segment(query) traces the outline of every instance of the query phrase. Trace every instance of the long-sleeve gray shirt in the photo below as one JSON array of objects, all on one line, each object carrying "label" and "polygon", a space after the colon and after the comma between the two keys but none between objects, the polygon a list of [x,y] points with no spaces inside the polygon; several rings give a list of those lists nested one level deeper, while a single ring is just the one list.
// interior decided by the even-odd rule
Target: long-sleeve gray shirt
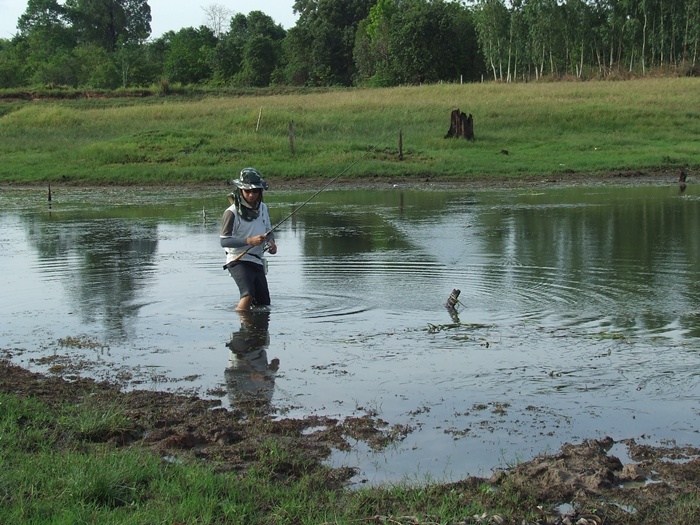
[{"label": "long-sleeve gray shirt", "polygon": [[[239,215],[234,204],[226,209],[223,215],[220,237],[220,245],[224,248],[227,255],[227,263],[231,262],[239,254],[249,248],[246,242],[247,237],[266,234],[269,240],[275,240],[269,216],[267,205],[261,202],[258,217],[251,221],[243,220]],[[263,246],[250,247],[249,251],[239,260],[262,264]]]}]

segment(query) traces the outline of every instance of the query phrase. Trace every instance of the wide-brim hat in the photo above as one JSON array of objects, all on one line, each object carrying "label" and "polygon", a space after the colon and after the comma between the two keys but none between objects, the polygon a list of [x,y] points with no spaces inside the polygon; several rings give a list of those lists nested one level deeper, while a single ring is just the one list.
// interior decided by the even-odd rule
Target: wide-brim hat
[{"label": "wide-brim hat", "polygon": [[247,190],[256,189],[267,190],[269,186],[263,178],[261,177],[259,172],[254,168],[244,168],[240,173],[239,178],[232,181],[233,185],[240,189]]}]

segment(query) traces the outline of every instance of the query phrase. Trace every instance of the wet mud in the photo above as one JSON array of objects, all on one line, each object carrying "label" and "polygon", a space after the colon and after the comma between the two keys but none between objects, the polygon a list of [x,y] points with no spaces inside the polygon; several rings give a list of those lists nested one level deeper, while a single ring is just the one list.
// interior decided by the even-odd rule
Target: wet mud
[{"label": "wet mud", "polygon": [[[333,450],[347,448],[360,441],[375,449],[386,447],[403,438],[410,429],[394,427],[379,418],[368,416],[340,420],[321,416],[275,419],[270,416],[269,404],[254,395],[235,409],[224,409],[215,401],[163,392],[139,391],[124,392],[115,385],[75,376],[65,379],[59,376],[34,373],[5,361],[0,361],[0,392],[35,398],[50,406],[66,403],[79,405],[88,400],[93,407],[119,407],[132,423],[123,430],[78,438],[120,447],[144,447],[167,460],[195,458],[209,462],[220,472],[242,473],[254,462],[261,461],[259,444],[267,438],[272,437],[303,453],[304,461],[287,463],[273,474],[281,480],[299,479],[311,471],[326,476],[327,487],[345,489],[356,471],[348,467],[328,469],[322,467]],[[457,482],[441,485],[436,490],[470,493],[475,490],[514,491],[532,501],[534,510],[542,516],[537,522],[555,524],[646,523],[644,516],[653,510],[685,498],[697,502],[700,495],[700,448],[674,446],[656,447],[637,444],[633,439],[618,441],[606,438],[575,443],[565,443],[556,454],[538,456],[531,460],[497,472],[489,478],[469,477]],[[493,512],[471,518],[470,523],[522,523]]]}]

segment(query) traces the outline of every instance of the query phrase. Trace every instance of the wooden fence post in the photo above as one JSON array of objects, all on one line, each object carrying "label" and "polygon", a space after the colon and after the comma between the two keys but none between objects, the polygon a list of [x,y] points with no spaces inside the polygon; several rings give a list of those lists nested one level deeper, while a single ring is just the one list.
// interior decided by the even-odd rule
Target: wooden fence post
[{"label": "wooden fence post", "polygon": [[256,127],[256,133],[258,132],[260,125],[262,116],[263,108],[261,107],[259,111],[259,114]]},{"label": "wooden fence post", "polygon": [[295,153],[294,136],[294,122],[290,120],[289,129],[290,150],[293,155]]}]

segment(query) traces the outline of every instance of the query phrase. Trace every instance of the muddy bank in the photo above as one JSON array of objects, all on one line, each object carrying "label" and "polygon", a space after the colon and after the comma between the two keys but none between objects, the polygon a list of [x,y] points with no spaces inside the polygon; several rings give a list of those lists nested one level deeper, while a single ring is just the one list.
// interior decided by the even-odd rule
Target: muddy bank
[{"label": "muddy bank", "polygon": [[[475,175],[447,177],[427,174],[419,177],[378,176],[372,177],[354,177],[350,174],[332,182],[330,178],[292,178],[270,174],[263,174],[272,191],[279,190],[312,191],[351,188],[382,189],[390,187],[417,190],[443,189],[456,188],[477,190],[584,186],[679,185],[682,173],[683,182],[690,185],[700,178],[700,169],[694,167],[684,168],[652,168],[644,170],[627,170],[623,169],[601,173],[571,173],[520,175],[510,177],[484,176]],[[75,188],[118,187],[112,184],[90,184],[53,181],[42,183],[10,183],[5,186],[16,188],[27,187],[44,187],[49,183],[54,190],[63,187]],[[133,187],[193,187],[203,189],[209,189],[214,193],[231,189],[225,184],[199,183],[191,184],[181,183],[171,184],[162,180],[153,185],[137,185]],[[232,172],[231,178],[235,177],[236,173]]]},{"label": "muddy bank", "polygon": [[[355,472],[349,467],[328,470],[320,468],[333,449],[349,448],[351,442],[359,441],[380,450],[403,437],[408,430],[369,416],[341,420],[316,416],[299,419],[274,419],[271,406],[252,398],[232,410],[220,408],[217,402],[162,392],[144,391],[123,392],[114,385],[74,376],[64,378],[34,373],[0,360],[0,392],[35,398],[51,407],[66,403],[79,405],[87,401],[94,407],[110,409],[117,405],[131,423],[130,428],[100,435],[78,436],[94,443],[108,443],[116,447],[144,447],[165,458],[193,458],[210,462],[218,471],[243,473],[253,462],[264,460],[258,454],[259,444],[269,437],[280,439],[290,447],[303,452],[304,462],[285,465],[285,470],[273,473],[281,480],[297,479],[313,470],[325,476],[328,487],[344,488]],[[504,491],[516,492],[534,507],[522,511],[536,511],[541,517],[536,523],[576,523],[580,525],[606,523],[651,523],[645,519],[649,513],[680,501],[688,501],[688,516],[697,516],[700,494],[700,449],[674,446],[654,447],[637,444],[633,439],[618,441],[607,439],[589,440],[577,444],[565,443],[556,454],[539,457],[495,474],[489,479],[474,477],[437,487],[437,491],[464,493],[465,497],[490,490],[495,496]],[[506,517],[495,512],[473,517],[464,523],[524,523],[516,517]],[[426,523],[417,518],[409,523]]]},{"label": "muddy bank", "polygon": [[[525,188],[537,187],[541,188],[561,186],[640,185],[656,185],[679,184],[683,172],[683,182],[688,184],[697,180],[699,171],[689,168],[682,169],[670,168],[655,168],[646,170],[619,170],[597,174],[581,173],[571,173],[528,175],[509,177],[481,176],[455,177],[439,177],[428,175],[421,177],[365,177],[356,179],[349,176],[334,182],[329,188],[340,189],[344,187],[355,188],[384,188],[393,186],[410,189],[444,189],[450,187],[475,190]],[[268,178],[272,189],[310,190],[322,188],[330,182],[326,179],[294,179],[272,176]]]}]

